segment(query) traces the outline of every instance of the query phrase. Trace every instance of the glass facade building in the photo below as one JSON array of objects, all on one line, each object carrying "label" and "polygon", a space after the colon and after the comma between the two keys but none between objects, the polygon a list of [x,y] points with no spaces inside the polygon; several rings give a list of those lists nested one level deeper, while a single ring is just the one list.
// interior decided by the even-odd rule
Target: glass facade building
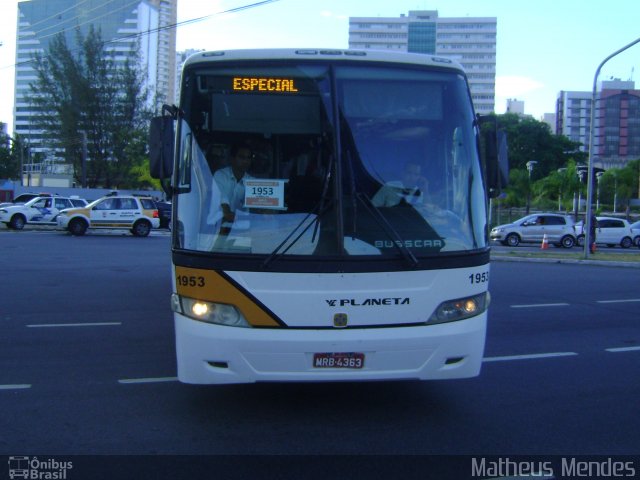
[{"label": "glass facade building", "polygon": [[91,26],[98,30],[106,44],[105,49],[110,52],[115,63],[123,63],[138,47],[143,68],[147,72],[146,87],[151,93],[151,97],[161,103],[173,101],[175,76],[175,29],[160,29],[165,25],[175,24],[177,5],[177,0],[25,0],[18,3],[14,113],[14,132],[23,137],[30,148],[30,153],[52,154],[44,143],[42,133],[34,127],[34,119],[38,114],[29,99],[31,93],[30,86],[36,79],[36,73],[32,65],[32,56],[37,53],[46,53],[50,43],[58,34],[63,33],[71,50],[77,49],[77,30],[85,37]]},{"label": "glass facade building", "polygon": [[473,101],[476,112],[483,114],[494,112],[495,106],[495,89],[497,22],[497,17],[438,17],[438,11],[411,11],[398,17],[351,17],[349,21],[349,48],[402,51],[443,56],[453,59],[464,67],[468,77]]},{"label": "glass facade building", "polygon": [[[596,96],[596,106],[593,131],[594,135],[594,165],[600,168],[622,168],[628,161],[640,158],[640,90],[635,89],[634,81],[608,80],[600,83]],[[578,92],[560,91],[556,103],[556,134],[564,135],[573,141],[582,143],[580,150],[585,152],[589,151],[592,98],[593,93],[584,91]]]}]

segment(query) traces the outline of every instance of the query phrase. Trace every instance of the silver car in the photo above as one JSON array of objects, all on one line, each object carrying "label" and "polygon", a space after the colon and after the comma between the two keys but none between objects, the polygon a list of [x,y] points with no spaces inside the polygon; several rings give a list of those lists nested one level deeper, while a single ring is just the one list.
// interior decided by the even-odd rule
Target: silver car
[{"label": "silver car", "polygon": [[490,233],[491,240],[499,242],[504,245],[513,247],[517,246],[521,243],[542,243],[545,235],[549,243],[566,248],[572,248],[576,243],[577,238],[572,217],[568,215],[549,213],[540,213],[526,216],[510,224],[500,225],[493,228]]}]

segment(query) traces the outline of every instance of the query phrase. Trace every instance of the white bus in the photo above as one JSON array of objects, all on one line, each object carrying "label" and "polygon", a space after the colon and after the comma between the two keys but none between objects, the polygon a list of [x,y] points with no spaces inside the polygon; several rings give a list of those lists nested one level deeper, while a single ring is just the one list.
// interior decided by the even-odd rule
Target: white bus
[{"label": "white bus", "polygon": [[151,170],[154,177],[163,179],[173,204],[172,235],[173,295],[178,377],[181,382],[200,384],[462,378],[479,375],[484,349],[488,307],[489,255],[486,194],[501,180],[496,153],[481,161],[479,128],[463,68],[448,59],[424,55],[365,51],[277,49],[206,52],[191,56],[184,65],[179,105],[163,108],[170,113],[151,122]]}]

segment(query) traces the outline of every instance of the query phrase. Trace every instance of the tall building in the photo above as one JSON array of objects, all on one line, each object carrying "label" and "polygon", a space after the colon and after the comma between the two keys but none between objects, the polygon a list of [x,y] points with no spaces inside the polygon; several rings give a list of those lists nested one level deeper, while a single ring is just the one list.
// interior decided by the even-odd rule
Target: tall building
[{"label": "tall building", "polygon": [[46,53],[52,39],[59,33],[64,33],[68,44],[72,50],[77,48],[76,29],[85,36],[90,26],[100,30],[107,49],[112,54],[116,64],[123,63],[138,47],[141,55],[142,66],[147,75],[145,87],[151,92],[152,101],[161,103],[173,100],[174,90],[175,28],[162,28],[176,23],[177,0],[23,0],[18,3],[18,23],[16,45],[16,63],[14,113],[14,132],[24,137],[32,153],[51,153],[43,142],[42,133],[35,128],[33,120],[37,114],[29,101],[30,89],[29,84],[37,79],[31,61],[33,53]]},{"label": "tall building", "polygon": [[556,124],[555,133],[559,135],[564,135],[572,141],[581,143],[580,151],[588,152],[589,148],[590,121],[592,98],[592,92],[570,91],[560,91],[556,101]]},{"label": "tall building", "polygon": [[640,158],[640,90],[636,90],[634,81],[622,81],[618,79],[610,81],[602,81],[595,118],[594,157],[604,168],[615,167],[622,167],[627,161]]},{"label": "tall building", "polygon": [[[619,168],[624,166],[627,161],[640,158],[640,90],[635,89],[634,81],[622,81],[618,79],[600,82],[596,98],[595,122],[593,130],[594,138],[594,150],[593,155],[594,165],[600,168]],[[572,140],[583,144],[580,150],[589,152],[592,92],[573,92],[561,91],[556,102],[556,133],[564,135]]]},{"label": "tall building", "polygon": [[507,99],[506,112],[507,113],[511,113],[523,116],[524,114],[524,101],[519,100],[515,99]]},{"label": "tall building", "polygon": [[157,88],[158,96],[157,100],[160,105],[163,103],[171,104],[175,103],[176,78],[174,74],[176,67],[176,28],[172,26],[177,25],[177,4],[178,0],[149,0],[151,4],[157,8],[159,13],[159,31],[157,37],[157,69],[156,76],[158,80]]},{"label": "tall building", "polygon": [[539,120],[544,123],[546,123],[549,127],[552,134],[556,134],[556,114],[554,113],[544,113],[540,118]]},{"label": "tall building", "polygon": [[180,86],[182,74],[182,69],[185,62],[190,56],[196,53],[203,51],[202,49],[188,49],[188,50],[176,52],[175,59],[175,67],[174,84],[175,82],[174,98],[172,102],[169,103],[173,104],[178,105],[180,98]]},{"label": "tall building", "polygon": [[403,14],[399,17],[349,17],[349,48],[385,50],[430,54],[448,57],[458,62],[466,69],[473,101],[477,113],[485,114],[493,112],[495,108],[496,42],[497,34],[497,17],[439,17],[437,11],[409,11],[408,15]]}]

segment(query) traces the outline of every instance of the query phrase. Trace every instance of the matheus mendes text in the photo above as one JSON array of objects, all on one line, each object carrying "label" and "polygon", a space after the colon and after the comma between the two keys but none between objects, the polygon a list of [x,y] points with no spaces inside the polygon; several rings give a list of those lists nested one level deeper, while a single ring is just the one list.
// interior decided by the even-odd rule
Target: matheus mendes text
[{"label": "matheus mendes text", "polygon": [[498,459],[472,458],[472,477],[484,478],[491,477],[532,477],[559,478],[586,478],[590,479],[603,478],[633,478],[636,474],[636,469],[634,461],[617,461],[611,458],[595,460],[582,460],[575,458],[561,458],[560,462],[554,461],[527,461],[515,460],[507,457]]}]

